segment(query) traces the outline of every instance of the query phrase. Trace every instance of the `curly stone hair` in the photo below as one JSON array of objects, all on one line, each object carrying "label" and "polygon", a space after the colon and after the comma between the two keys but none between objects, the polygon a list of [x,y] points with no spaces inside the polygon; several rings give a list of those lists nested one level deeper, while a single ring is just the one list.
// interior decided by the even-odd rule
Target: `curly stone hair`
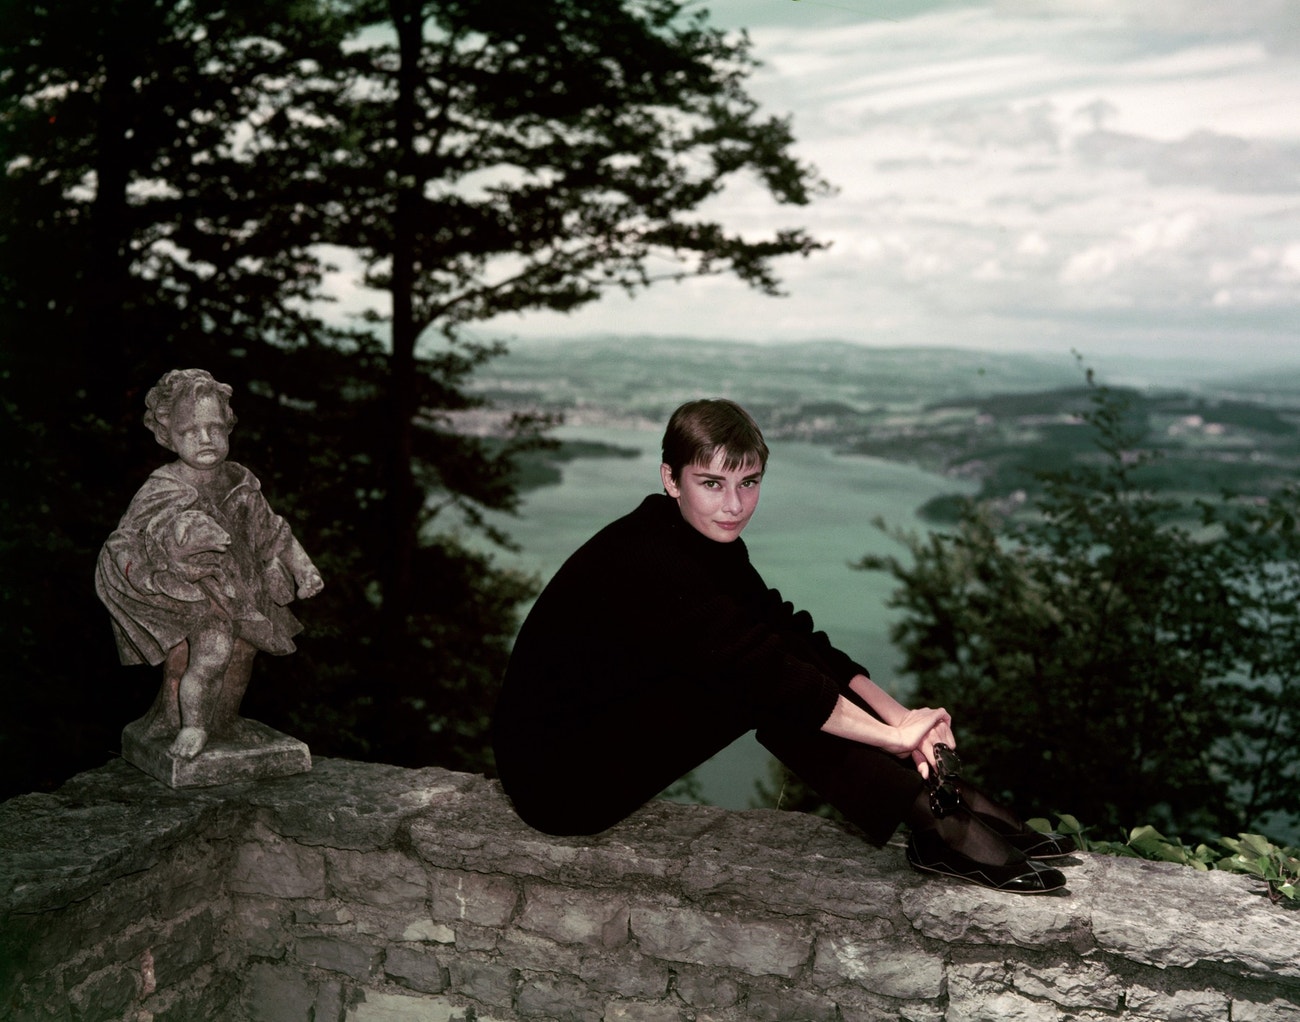
[{"label": "curly stone hair", "polygon": [[234,388],[216,380],[208,371],[200,369],[183,369],[168,371],[148,392],[145,399],[146,409],[143,419],[144,425],[152,431],[158,443],[169,450],[173,449],[169,434],[169,424],[177,406],[184,399],[197,400],[204,397],[216,398],[223,410],[228,424],[232,428],[237,421],[229,402]]}]

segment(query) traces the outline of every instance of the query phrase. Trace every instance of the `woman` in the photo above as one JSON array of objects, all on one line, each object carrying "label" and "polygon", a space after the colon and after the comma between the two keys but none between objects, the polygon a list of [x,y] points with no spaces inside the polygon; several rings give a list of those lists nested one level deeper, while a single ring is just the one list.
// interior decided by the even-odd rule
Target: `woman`
[{"label": "woman", "polygon": [[[1015,844],[1036,845],[1042,840],[968,784],[952,776],[954,742],[949,714],[943,709],[906,709],[871,680],[866,669],[835,648],[804,611],[795,611],[751,566],[741,535],[756,510],[769,452],[758,427],[742,407],[726,399],[688,402],[673,413],[664,435],[661,477],[665,493],[648,496],[635,511],[605,527],[570,557],[540,595],[515,641],[494,723],[494,745],[501,781],[523,821],[550,834],[591,834],[613,825],[741,735],[755,728],[760,742],[879,846],[888,841],[901,821],[910,826],[907,860],[916,868],[958,877],[1002,890],[1036,894],[1064,886],[1064,875],[1027,857]],[[1069,848],[1050,842],[1035,853],[1061,854]]]}]

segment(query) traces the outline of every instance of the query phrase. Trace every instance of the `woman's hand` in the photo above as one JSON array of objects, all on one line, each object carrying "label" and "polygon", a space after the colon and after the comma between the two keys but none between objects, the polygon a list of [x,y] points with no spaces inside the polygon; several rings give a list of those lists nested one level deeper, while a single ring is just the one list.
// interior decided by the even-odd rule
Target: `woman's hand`
[{"label": "woman's hand", "polygon": [[956,745],[951,728],[951,717],[944,708],[906,709],[863,675],[853,680],[853,687],[880,716],[876,717],[842,695],[821,729],[825,732],[878,747],[900,758],[911,757],[921,775],[927,778],[935,762],[933,749],[936,744],[944,743],[955,749]]},{"label": "woman's hand", "polygon": [[897,736],[897,755],[911,757],[924,777],[933,763],[933,746],[937,741],[952,744],[951,717],[945,709],[925,707],[907,710],[893,726]]},{"label": "woman's hand", "polygon": [[907,711],[895,726],[900,736],[900,741],[909,745],[902,755],[910,755],[922,777],[928,779],[935,763],[934,746],[941,743],[955,749],[956,742],[951,729],[951,717],[945,709],[921,708]]}]

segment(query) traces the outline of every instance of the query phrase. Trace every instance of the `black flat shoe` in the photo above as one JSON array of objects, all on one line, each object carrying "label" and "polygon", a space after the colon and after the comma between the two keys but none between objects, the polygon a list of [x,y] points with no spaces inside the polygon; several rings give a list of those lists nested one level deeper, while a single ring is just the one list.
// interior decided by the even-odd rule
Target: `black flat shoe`
[{"label": "black flat shoe", "polygon": [[1074,836],[1055,833],[1042,833],[1025,826],[1017,826],[990,814],[974,812],[981,821],[1007,840],[1010,844],[1030,859],[1047,859],[1063,857],[1079,851],[1079,846]]},{"label": "black flat shoe", "polygon": [[991,865],[973,860],[950,847],[932,829],[911,833],[906,848],[906,859],[914,870],[949,876],[999,891],[1022,894],[1044,893],[1062,888],[1066,882],[1064,874],[1055,869],[1043,866],[1026,858],[1021,858],[1003,865]]}]

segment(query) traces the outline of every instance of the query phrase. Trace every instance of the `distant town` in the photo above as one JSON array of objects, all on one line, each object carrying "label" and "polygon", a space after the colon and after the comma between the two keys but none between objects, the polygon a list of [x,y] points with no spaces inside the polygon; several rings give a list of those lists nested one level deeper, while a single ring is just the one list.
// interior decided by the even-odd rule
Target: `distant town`
[{"label": "distant town", "polygon": [[[1109,383],[1105,366],[1084,365],[1078,358],[933,349],[880,349],[837,343],[767,346],[667,338],[599,338],[525,345],[487,366],[479,373],[478,390],[500,412],[538,410],[559,414],[570,424],[659,429],[674,405],[692,396],[725,395],[741,401],[758,417],[770,439],[796,439],[910,464],[978,483],[980,496],[1013,506],[1034,490],[1037,471],[1062,467],[1094,453],[1093,439],[1082,420],[1103,387],[1123,400],[1140,449],[1157,455],[1143,470],[1144,486],[1181,497],[1264,494],[1300,477],[1300,372],[1234,376],[1226,369],[1210,378],[1162,384],[1158,365]],[[536,456],[521,468],[527,487],[554,481],[564,459],[625,454],[614,446],[589,443]],[[941,521],[952,513],[949,500],[940,498],[921,510],[927,517]]]}]

